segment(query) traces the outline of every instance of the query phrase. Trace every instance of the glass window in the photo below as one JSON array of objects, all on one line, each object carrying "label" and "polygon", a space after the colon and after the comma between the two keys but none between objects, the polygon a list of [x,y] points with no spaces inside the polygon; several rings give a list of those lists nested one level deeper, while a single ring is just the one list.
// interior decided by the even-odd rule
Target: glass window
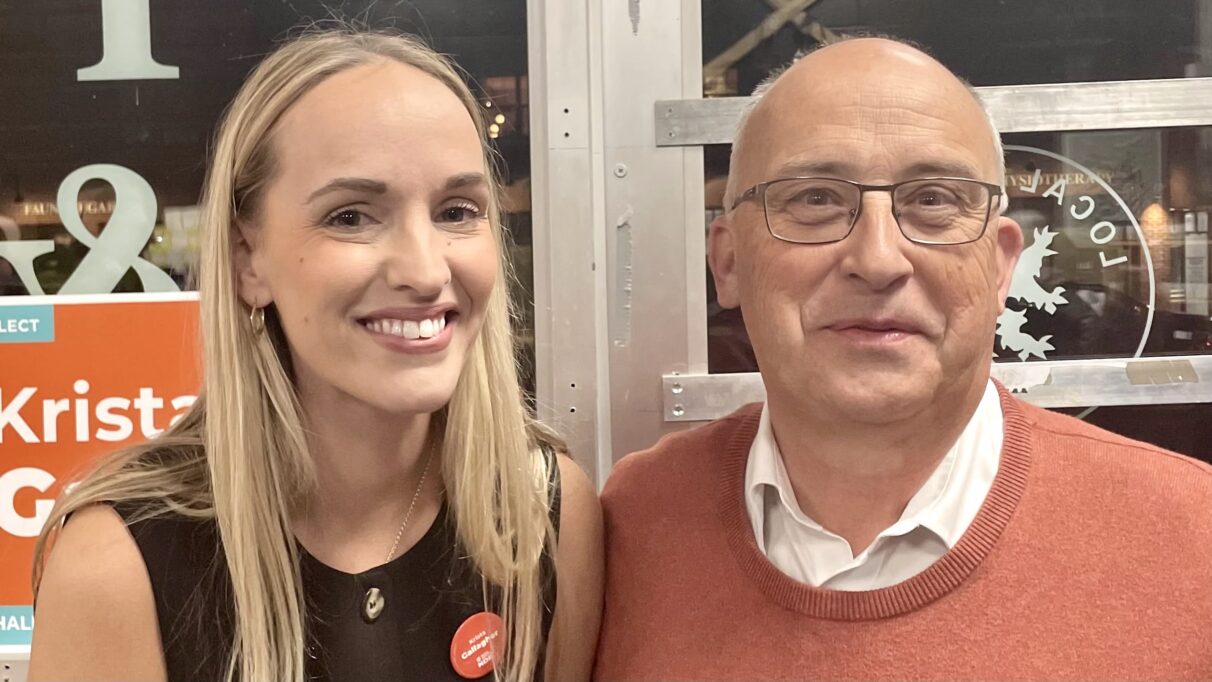
[{"label": "glass window", "polygon": [[[1000,361],[1045,360],[1203,353],[1212,352],[1212,320],[1209,299],[1209,214],[1212,210],[1212,127],[1113,131],[1006,134],[1008,215],[1022,226],[1026,246],[1015,272],[1007,311],[999,320],[995,353]],[[739,312],[718,307],[710,275],[708,279],[708,340],[710,372],[719,373],[757,370]],[[707,224],[719,213],[728,162],[726,145],[706,148]]]},{"label": "glass window", "polygon": [[[1212,127],[1006,134],[1008,214],[1024,230],[1025,248],[1014,277],[1006,312],[999,320],[994,351],[998,362],[1212,353],[1212,307],[1209,302],[1209,215],[1212,211]],[[1201,406],[1099,408],[1085,417],[1102,427],[1212,461],[1212,451],[1192,427],[1210,408]],[[710,372],[719,373],[757,371],[757,365],[739,311],[719,307],[709,272],[707,333]],[[706,225],[720,213],[724,179],[728,170],[728,145],[706,147]]]},{"label": "glass window", "polygon": [[[104,50],[115,51],[102,31],[102,14],[121,4],[119,2],[6,3],[0,23],[0,68],[14,97],[0,111],[0,241],[23,241],[22,247],[0,246],[0,295],[131,292],[188,288],[187,268],[197,247],[197,202],[203,178],[208,143],[224,107],[259,58],[296,27],[332,16],[323,3],[305,0],[280,3],[149,3],[149,57],[162,65],[157,77],[89,81],[88,69],[100,62]],[[525,0],[480,3],[473,8],[435,0],[384,3],[367,0],[341,3],[339,12],[373,27],[394,28],[419,35],[463,66],[488,112],[493,140],[504,161],[508,223],[512,232],[523,305],[524,368],[533,367],[528,104]],[[147,283],[131,268],[112,281],[102,278],[62,288],[100,238],[129,243],[129,257],[149,260],[170,276]],[[67,178],[82,179],[73,219],[57,197]],[[113,209],[139,201],[146,203],[144,214]],[[117,197],[115,186],[135,194]]]},{"label": "glass window", "polygon": [[[93,0],[63,0],[53,3],[0,3],[0,73],[4,73],[6,98],[0,120],[0,295],[133,292],[187,288],[187,268],[197,247],[197,208],[209,142],[222,111],[250,69],[294,28],[331,17],[334,11],[372,27],[393,28],[418,35],[460,63],[489,114],[494,142],[503,160],[508,215],[527,308],[531,299],[528,96],[525,0],[461,3],[433,0],[341,2],[336,11],[316,0],[253,3],[217,0],[200,3]],[[85,262],[97,240],[123,244],[131,259],[141,258],[160,267],[169,277],[148,282],[133,270],[62,288]],[[113,13],[135,33],[148,35],[149,49],[123,51],[117,37],[103,34],[104,12]],[[75,199],[58,200],[66,179],[80,187]],[[98,80],[101,62],[118,79]],[[533,328],[533,312],[526,310],[527,331]],[[141,6],[148,8],[142,21],[136,10]],[[524,330],[523,342],[534,337]]]},{"label": "glass window", "polygon": [[1212,329],[1208,297],[1208,215],[1212,207],[1212,128],[1167,129],[1007,135],[1007,189],[1011,199],[1007,214],[1021,224],[1027,241],[1011,293],[1010,310],[999,322],[999,358],[1069,359],[1087,357],[1202,353],[1212,351]]},{"label": "glass window", "polygon": [[[1207,0],[1086,0],[1082,2],[999,2],[954,0],[703,0],[704,93],[708,96],[747,95],[773,69],[788,62],[799,51],[813,47],[833,35],[888,34],[917,42],[976,86],[1212,76],[1212,4]],[[801,5],[802,11],[792,12],[769,36],[752,32],[779,7]]]}]

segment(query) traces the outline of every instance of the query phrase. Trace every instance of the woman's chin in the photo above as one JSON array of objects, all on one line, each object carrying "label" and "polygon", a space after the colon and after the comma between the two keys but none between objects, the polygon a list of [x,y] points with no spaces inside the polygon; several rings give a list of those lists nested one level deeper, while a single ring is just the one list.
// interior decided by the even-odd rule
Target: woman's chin
[{"label": "woman's chin", "polygon": [[415,414],[427,414],[435,412],[443,408],[450,402],[452,391],[430,390],[419,391],[413,390],[405,394],[395,395],[380,393],[373,396],[362,396],[364,402],[379,412],[402,415]]}]

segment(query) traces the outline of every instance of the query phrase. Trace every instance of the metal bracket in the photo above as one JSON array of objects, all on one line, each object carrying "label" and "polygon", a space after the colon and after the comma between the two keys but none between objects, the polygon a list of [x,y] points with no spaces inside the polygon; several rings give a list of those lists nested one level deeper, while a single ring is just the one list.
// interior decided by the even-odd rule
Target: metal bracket
[{"label": "metal bracket", "polygon": [[[1212,355],[1130,359],[1103,359],[1020,363],[1010,362],[993,363],[992,375],[1026,401],[1045,408],[1069,408],[1110,406],[1212,403]],[[765,393],[760,373],[721,374],[663,375],[664,417],[666,422],[706,421],[724,416],[745,404],[765,400]]]},{"label": "metal bracket", "polygon": [[[1070,83],[981,87],[976,90],[1002,133],[1172,127],[1212,125],[1212,77],[1175,79]],[[655,136],[657,146],[689,146],[732,143],[739,115],[751,101],[750,96],[706,99],[664,100],[655,103]]]}]

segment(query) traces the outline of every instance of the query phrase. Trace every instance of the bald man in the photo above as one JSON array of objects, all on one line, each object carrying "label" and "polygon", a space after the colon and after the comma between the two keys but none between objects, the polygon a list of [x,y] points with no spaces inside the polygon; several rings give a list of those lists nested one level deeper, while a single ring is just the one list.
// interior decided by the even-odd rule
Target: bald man
[{"label": "bald man", "polygon": [[603,494],[608,536],[607,598],[596,676],[601,681],[889,679],[1078,680],[1212,680],[1212,467],[1022,403],[989,378],[994,334],[1022,243],[1020,227],[1005,215],[1001,142],[978,101],[959,79],[921,51],[885,39],[853,39],[821,49],[796,62],[765,90],[737,133],[723,215],[710,227],[709,256],[721,305],[742,309],[768,399],[620,461]]}]

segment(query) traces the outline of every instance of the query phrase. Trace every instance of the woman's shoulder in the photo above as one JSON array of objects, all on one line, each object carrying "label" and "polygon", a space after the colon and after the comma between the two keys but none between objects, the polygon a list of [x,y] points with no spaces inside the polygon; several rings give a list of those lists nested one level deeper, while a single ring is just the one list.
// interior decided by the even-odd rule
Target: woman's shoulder
[{"label": "woman's shoulder", "polygon": [[[212,517],[182,513],[162,499],[128,499],[92,504],[72,512],[56,535],[47,565],[48,574],[55,555],[80,553],[85,557],[110,560],[124,569],[139,569],[132,574],[151,585],[158,603],[175,589],[194,590],[203,576],[211,573],[222,553],[217,525]],[[84,567],[71,568],[79,562],[71,561],[68,570],[80,570]]]},{"label": "woman's shoulder", "polygon": [[561,526],[565,525],[564,520],[568,515],[581,516],[587,511],[600,510],[596,488],[582,467],[570,456],[562,451],[555,454],[556,466],[554,470],[555,483],[558,490],[558,511]]},{"label": "woman's shoulder", "polygon": [[558,532],[555,558],[557,574],[563,582],[581,583],[580,579],[570,579],[577,574],[587,579],[590,586],[595,580],[594,575],[601,569],[603,538],[603,519],[596,488],[589,477],[579,464],[565,453],[559,453],[556,458],[559,478],[559,496],[557,505],[553,507],[553,513],[558,519],[557,524]]},{"label": "woman's shoulder", "polygon": [[137,587],[146,576],[139,549],[127,526],[126,520],[114,505],[99,503],[87,506],[74,512],[55,536],[41,582],[42,590],[54,587],[70,590],[99,586],[109,587],[110,596],[126,587]]},{"label": "woman's shoulder", "polygon": [[137,679],[164,679],[155,602],[148,573],[140,551],[125,522],[112,506],[97,503],[78,510],[57,534],[42,575],[36,603],[36,622],[30,668],[30,679],[87,679],[99,675]]},{"label": "woman's shoulder", "polygon": [[[560,453],[557,457],[559,484],[559,497],[551,512],[556,518],[557,538],[555,558],[556,571],[561,583],[575,583],[568,586],[572,589],[597,589],[594,584],[598,582],[603,560],[603,518],[596,487],[581,466],[566,454]],[[566,588],[562,584],[559,591],[563,592]]]},{"label": "woman's shoulder", "polygon": [[547,649],[547,680],[588,679],[599,628],[604,580],[603,558],[603,522],[596,487],[581,466],[566,454],[560,453],[557,458],[561,502],[558,511],[560,532],[555,555],[557,592],[560,598],[555,601],[554,621]]}]

